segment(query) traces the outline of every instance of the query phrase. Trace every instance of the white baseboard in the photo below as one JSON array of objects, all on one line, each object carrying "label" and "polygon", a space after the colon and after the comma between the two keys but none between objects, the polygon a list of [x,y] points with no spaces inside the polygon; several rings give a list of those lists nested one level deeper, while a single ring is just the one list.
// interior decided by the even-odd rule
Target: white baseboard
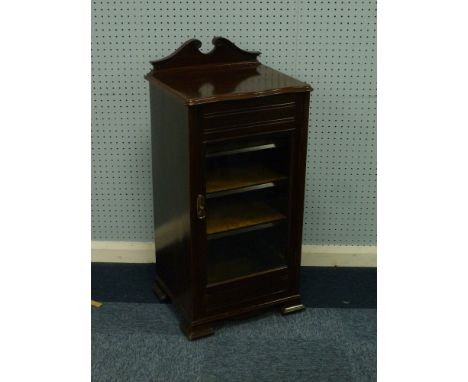
[{"label": "white baseboard", "polygon": [[129,263],[155,263],[154,246],[154,242],[134,242],[112,241],[91,241],[91,262],[106,262]]},{"label": "white baseboard", "polygon": [[343,267],[377,267],[377,246],[346,246],[342,245],[338,246],[304,245],[302,247],[301,265],[304,266]]},{"label": "white baseboard", "polygon": [[[377,246],[333,246],[311,245],[303,245],[302,250],[302,266],[344,267],[377,267]],[[155,263],[154,246],[153,242],[132,242],[110,241],[92,241],[91,252],[91,258],[92,262],[144,263]]]}]

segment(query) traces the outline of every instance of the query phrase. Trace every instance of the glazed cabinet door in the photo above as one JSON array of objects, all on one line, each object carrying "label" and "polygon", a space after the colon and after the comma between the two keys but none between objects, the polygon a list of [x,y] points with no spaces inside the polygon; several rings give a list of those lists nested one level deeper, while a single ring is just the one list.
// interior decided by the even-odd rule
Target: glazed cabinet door
[{"label": "glazed cabinet door", "polygon": [[198,217],[202,218],[204,223],[204,252],[202,258],[203,278],[202,282],[204,291],[202,301],[205,312],[215,311],[237,306],[269,296],[286,292],[290,285],[294,263],[291,242],[291,192],[293,185],[294,153],[294,129],[287,131],[266,132],[252,136],[236,137],[204,142],[203,153],[204,194],[199,196],[197,203]]},{"label": "glazed cabinet door", "polygon": [[197,109],[193,134],[197,134],[199,144],[192,173],[197,193],[192,195],[196,229],[192,231],[197,248],[193,272],[197,284],[195,300],[199,317],[215,316],[241,310],[249,306],[265,303],[297,295],[300,261],[304,175],[302,162],[306,138],[304,133],[303,104],[301,96],[296,94],[287,94],[256,99],[204,105]]}]

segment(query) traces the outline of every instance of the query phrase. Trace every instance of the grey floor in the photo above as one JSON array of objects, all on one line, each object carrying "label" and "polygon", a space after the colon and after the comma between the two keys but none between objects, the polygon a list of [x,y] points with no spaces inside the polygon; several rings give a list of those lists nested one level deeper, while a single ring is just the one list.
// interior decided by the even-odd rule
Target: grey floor
[{"label": "grey floor", "polygon": [[263,381],[376,381],[376,309],[308,308],[304,311],[287,316],[282,316],[274,310],[249,319],[232,321],[216,324],[214,336],[190,342],[180,332],[176,315],[171,305],[163,304],[118,302],[105,302],[101,308],[92,310],[92,381]]}]

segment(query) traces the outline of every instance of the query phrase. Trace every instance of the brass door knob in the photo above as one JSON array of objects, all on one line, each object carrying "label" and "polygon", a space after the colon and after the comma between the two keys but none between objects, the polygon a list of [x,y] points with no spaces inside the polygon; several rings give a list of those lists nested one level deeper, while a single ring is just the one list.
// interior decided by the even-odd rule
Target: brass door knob
[{"label": "brass door knob", "polygon": [[198,219],[202,220],[205,219],[206,215],[205,204],[205,197],[201,194],[200,193],[197,197],[197,215]]}]

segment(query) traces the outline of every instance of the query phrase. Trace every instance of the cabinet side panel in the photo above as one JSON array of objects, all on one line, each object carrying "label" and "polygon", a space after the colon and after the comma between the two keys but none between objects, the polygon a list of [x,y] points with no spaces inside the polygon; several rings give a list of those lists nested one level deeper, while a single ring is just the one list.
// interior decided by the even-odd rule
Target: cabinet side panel
[{"label": "cabinet side panel", "polygon": [[150,85],[153,186],[154,236],[156,252],[156,273],[159,280],[168,291],[175,304],[187,318],[191,317],[190,280],[190,254],[189,250],[190,230],[189,177],[189,152],[188,119],[186,106],[173,96],[154,85]]}]

